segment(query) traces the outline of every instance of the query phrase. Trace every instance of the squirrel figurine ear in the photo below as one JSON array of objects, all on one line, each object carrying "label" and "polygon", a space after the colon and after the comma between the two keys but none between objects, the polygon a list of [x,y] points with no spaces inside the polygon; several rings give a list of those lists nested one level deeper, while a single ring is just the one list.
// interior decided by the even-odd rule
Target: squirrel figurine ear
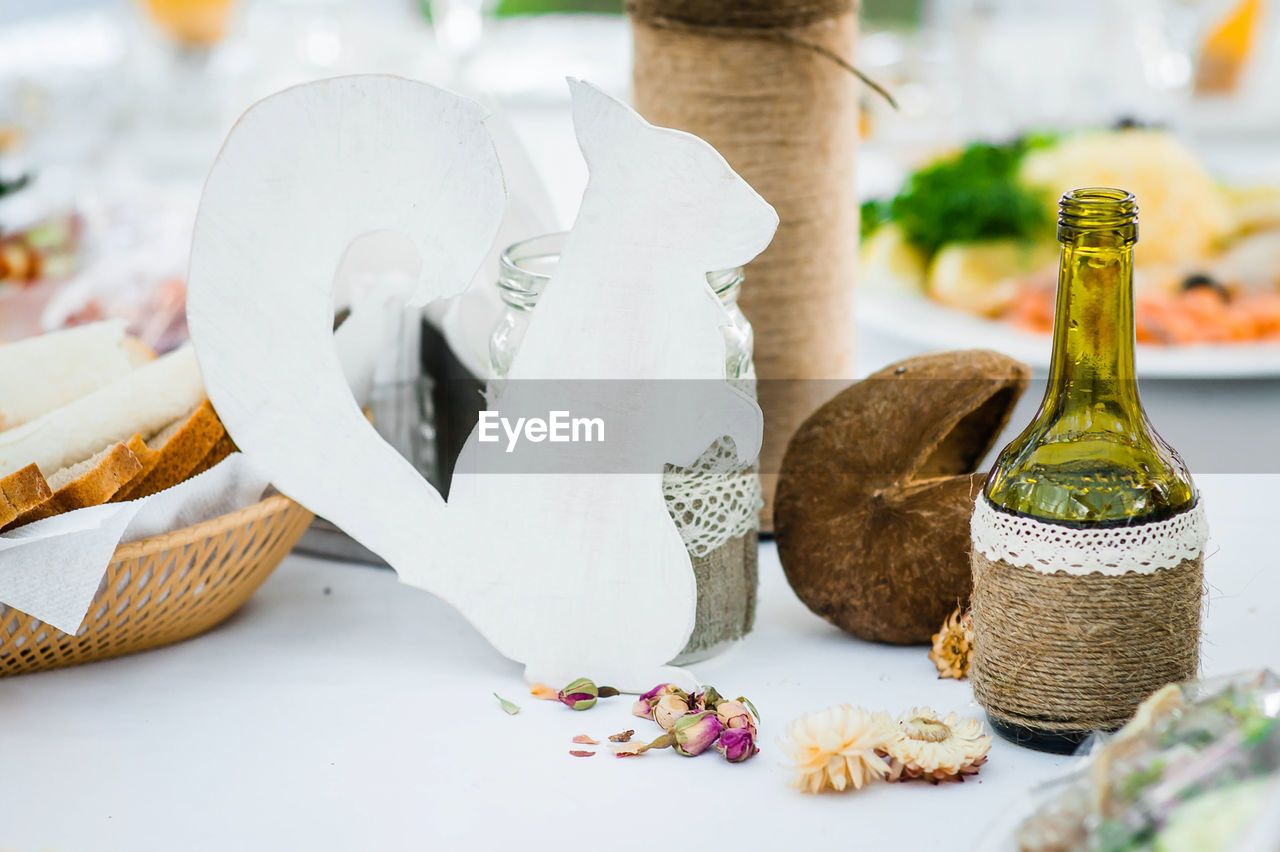
[{"label": "squirrel figurine ear", "polygon": [[970,594],[969,523],[975,499],[987,476],[974,471],[1002,431],[1031,377],[1030,367],[993,351],[969,350],[921,356],[892,364],[840,393],[810,416],[790,439],[780,471],[774,513],[775,534],[783,567],[796,594],[810,609],[847,632],[869,640],[899,644],[926,643],[957,605],[966,603]]},{"label": "squirrel figurine ear", "polygon": [[619,132],[633,131],[649,125],[642,117],[607,94],[595,84],[570,76],[567,80],[573,106],[575,129],[575,134],[581,145],[589,147],[598,142],[616,144]]},{"label": "squirrel figurine ear", "polygon": [[[768,247],[780,223],[775,209],[743,179],[711,144],[685,131],[653,125],[630,108],[589,83],[569,78],[577,137],[594,182],[606,181],[629,187],[625,210],[585,211],[579,214],[614,219],[627,213],[636,219],[645,232],[658,230],[666,254],[683,251],[705,266],[705,273],[740,266],[755,258]],[[698,235],[696,242],[686,239],[691,232]],[[656,194],[652,188],[661,184],[664,191]],[[618,150],[626,150],[627,157],[617,157]]]}]

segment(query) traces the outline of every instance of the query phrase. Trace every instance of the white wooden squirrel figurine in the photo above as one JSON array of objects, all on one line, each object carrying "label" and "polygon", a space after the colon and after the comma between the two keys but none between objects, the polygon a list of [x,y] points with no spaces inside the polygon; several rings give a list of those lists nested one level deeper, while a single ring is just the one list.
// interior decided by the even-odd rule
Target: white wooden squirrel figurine
[{"label": "white wooden squirrel figurine", "polygon": [[762,422],[756,403],[726,382],[722,327],[730,321],[706,281],[706,272],[744,264],[766,247],[777,225],[776,213],[705,142],[682,132],[652,127],[627,107],[586,83],[571,81],[575,126],[591,174],[578,217],[495,406],[505,418],[546,407],[550,386],[558,408],[600,415],[606,424],[603,445],[537,444],[506,455],[469,438],[447,503],[369,425],[353,402],[332,347],[332,278],[347,245],[365,233],[387,229],[403,234],[418,250],[421,302],[460,291],[485,257],[501,218],[504,198],[499,167],[475,103],[423,84],[378,75],[321,81],[285,91],[253,107],[231,133],[207,183],[194,236],[189,285],[189,325],[211,399],[238,446],[269,474],[277,488],[338,525],[393,566],[402,580],[450,601],[502,654],[526,664],[526,678],[558,685],[581,675],[629,691],[643,691],[664,680],[694,685],[691,674],[665,665],[681,651],[694,625],[696,587],[689,557],[661,496],[663,463],[690,464],[719,436],[731,435],[744,465],[758,453]]}]

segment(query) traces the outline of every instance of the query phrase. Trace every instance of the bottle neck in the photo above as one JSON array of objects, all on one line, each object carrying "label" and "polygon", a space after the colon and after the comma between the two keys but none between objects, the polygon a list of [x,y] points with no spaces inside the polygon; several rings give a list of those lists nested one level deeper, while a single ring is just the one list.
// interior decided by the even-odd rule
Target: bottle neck
[{"label": "bottle neck", "polygon": [[1111,188],[1087,188],[1070,191],[1061,200],[1057,234],[1062,247],[1049,384],[1040,410],[1033,422],[1000,455],[983,490],[993,505],[1009,512],[1071,526],[1121,526],[1164,519],[1195,505],[1195,490],[1182,459],[1152,430],[1138,398],[1134,367],[1135,333],[1133,289],[1133,246],[1137,238],[1137,208],[1132,194]]},{"label": "bottle neck", "polygon": [[1133,243],[1107,234],[1085,233],[1062,243],[1056,301],[1052,358],[1044,411],[1056,413],[1093,411],[1109,413],[1108,419],[1087,417],[1085,422],[1103,427],[1112,416],[1127,421],[1141,416],[1134,361],[1135,331],[1133,292]]}]

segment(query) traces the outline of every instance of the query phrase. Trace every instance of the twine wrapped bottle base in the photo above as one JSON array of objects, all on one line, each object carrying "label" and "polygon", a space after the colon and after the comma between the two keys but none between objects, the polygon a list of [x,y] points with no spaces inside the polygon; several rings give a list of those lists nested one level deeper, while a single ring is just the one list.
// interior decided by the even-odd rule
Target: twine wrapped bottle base
[{"label": "twine wrapped bottle base", "polygon": [[[1089,731],[1117,729],[1130,719],[1141,701],[1165,684],[1194,678],[1197,673],[1203,581],[1203,549],[1207,533],[1200,505],[1177,517],[1180,521],[1096,531],[1101,536],[1178,537],[1158,550],[1171,556],[1162,561],[1143,560],[1143,567],[1115,572],[1114,560],[1076,547],[1075,529],[1033,521],[1029,526],[1005,525],[1002,534],[994,534],[983,513],[998,513],[980,495],[974,518],[972,563],[974,586],[972,601],[975,642],[970,676],[976,698],[996,724],[1077,740]],[[1045,528],[1061,530],[1061,546],[1076,552],[1062,555],[1075,570],[1049,570],[1032,558],[1014,559],[1010,553],[1043,554]],[[1192,557],[1187,557],[1190,537],[1196,537]],[[1098,561],[1097,570],[1087,572],[1091,560]]]}]

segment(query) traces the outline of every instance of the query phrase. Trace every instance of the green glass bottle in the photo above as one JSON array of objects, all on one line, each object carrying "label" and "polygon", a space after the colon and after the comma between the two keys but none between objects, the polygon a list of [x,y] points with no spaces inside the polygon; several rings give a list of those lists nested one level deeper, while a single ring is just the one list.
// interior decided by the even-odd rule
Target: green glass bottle
[{"label": "green glass bottle", "polygon": [[[1031,424],[1001,452],[984,487],[985,498],[999,511],[1072,527],[1115,527],[1163,520],[1193,508],[1198,496],[1182,458],[1153,430],[1140,401],[1136,382],[1133,277],[1133,247],[1137,239],[1137,205],[1131,193],[1111,188],[1087,188],[1070,191],[1061,198],[1058,235],[1061,246],[1051,366],[1045,396]],[[1048,732],[1004,724],[992,718],[993,727],[1006,738],[1042,749],[1070,752],[1089,732]]]}]

